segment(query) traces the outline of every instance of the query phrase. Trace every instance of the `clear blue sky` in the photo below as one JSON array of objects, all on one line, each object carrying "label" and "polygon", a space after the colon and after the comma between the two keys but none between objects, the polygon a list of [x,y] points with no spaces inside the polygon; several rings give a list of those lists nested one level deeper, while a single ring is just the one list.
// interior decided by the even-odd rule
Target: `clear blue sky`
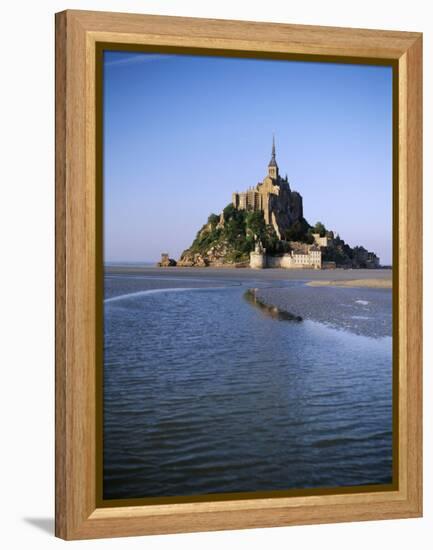
[{"label": "clear blue sky", "polygon": [[378,254],[383,264],[391,263],[392,247],[392,68],[374,66],[117,52],[104,52],[104,261],[156,261],[164,250],[176,259],[189,245],[211,212],[219,213],[230,202],[232,191],[241,191],[263,179],[270,159],[272,136],[275,132],[278,165],[282,174],[287,173],[292,187],[303,195],[305,217],[312,224],[319,220],[336,232],[350,245],[362,245]]}]

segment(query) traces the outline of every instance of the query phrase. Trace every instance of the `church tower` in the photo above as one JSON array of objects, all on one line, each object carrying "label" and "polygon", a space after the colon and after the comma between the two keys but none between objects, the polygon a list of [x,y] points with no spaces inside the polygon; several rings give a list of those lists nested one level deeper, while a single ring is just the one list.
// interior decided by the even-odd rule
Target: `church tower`
[{"label": "church tower", "polygon": [[275,140],[273,135],[272,152],[272,154],[271,159],[268,165],[268,174],[271,178],[276,179],[278,179],[279,175],[279,173],[278,166],[276,161],[275,144]]}]

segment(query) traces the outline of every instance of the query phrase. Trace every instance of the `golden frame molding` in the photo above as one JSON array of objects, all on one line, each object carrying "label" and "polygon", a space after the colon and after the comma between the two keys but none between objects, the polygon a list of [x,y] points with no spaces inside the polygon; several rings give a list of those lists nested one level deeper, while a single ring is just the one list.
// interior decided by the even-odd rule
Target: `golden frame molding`
[{"label": "golden frame molding", "polygon": [[[422,514],[422,34],[418,33],[172,17],[69,10],[56,14],[56,515],[56,536],[69,540],[76,539],[248,528],[333,522],[418,517]],[[98,302],[101,290],[98,280],[102,263],[98,237],[102,205],[97,182],[101,177],[98,161],[98,110],[95,100],[98,90],[97,52],[103,44],[136,49],[191,51],[222,55],[380,64],[394,67],[394,171],[397,176],[394,187],[394,253],[398,260],[398,275],[394,274],[394,307],[398,316],[398,332],[396,340],[398,399],[394,402],[398,415],[398,469],[396,482],[392,490],[289,495],[275,498],[262,497],[120,506],[102,506],[98,498],[98,450],[102,436],[97,432],[101,412],[98,407],[98,363],[101,359],[101,343],[98,339]]]}]

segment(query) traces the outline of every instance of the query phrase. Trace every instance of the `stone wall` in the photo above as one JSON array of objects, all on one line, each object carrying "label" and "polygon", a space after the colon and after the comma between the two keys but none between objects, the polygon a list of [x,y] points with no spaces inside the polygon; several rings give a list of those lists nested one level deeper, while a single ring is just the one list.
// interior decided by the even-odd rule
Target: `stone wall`
[{"label": "stone wall", "polygon": [[293,269],[321,269],[321,256],[320,251],[318,254],[313,252],[306,255],[299,255],[295,256],[289,253],[277,256],[273,256],[262,253],[252,252],[250,255],[250,267],[254,269],[272,268]]},{"label": "stone wall", "polygon": [[250,268],[255,269],[262,269],[267,267],[267,255],[263,253],[257,252],[251,252],[250,255]]},{"label": "stone wall", "polygon": [[312,235],[314,239],[316,244],[321,247],[327,247],[332,246],[334,240],[327,236],[321,237],[319,233],[313,233]]}]

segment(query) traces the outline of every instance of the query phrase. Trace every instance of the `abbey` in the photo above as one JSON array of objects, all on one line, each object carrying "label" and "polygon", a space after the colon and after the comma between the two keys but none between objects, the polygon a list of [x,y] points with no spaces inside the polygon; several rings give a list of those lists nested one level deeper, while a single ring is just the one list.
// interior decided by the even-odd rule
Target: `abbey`
[{"label": "abbey", "polygon": [[280,177],[278,165],[276,161],[275,140],[273,139],[271,160],[268,165],[268,173],[266,177],[254,187],[251,187],[243,192],[235,192],[232,196],[232,202],[236,209],[243,210],[262,211],[264,215],[265,223],[273,226],[279,239],[285,239],[287,231],[292,227],[294,223],[302,220],[303,216],[303,200],[301,195],[297,192],[291,190],[287,176],[284,178]]}]

